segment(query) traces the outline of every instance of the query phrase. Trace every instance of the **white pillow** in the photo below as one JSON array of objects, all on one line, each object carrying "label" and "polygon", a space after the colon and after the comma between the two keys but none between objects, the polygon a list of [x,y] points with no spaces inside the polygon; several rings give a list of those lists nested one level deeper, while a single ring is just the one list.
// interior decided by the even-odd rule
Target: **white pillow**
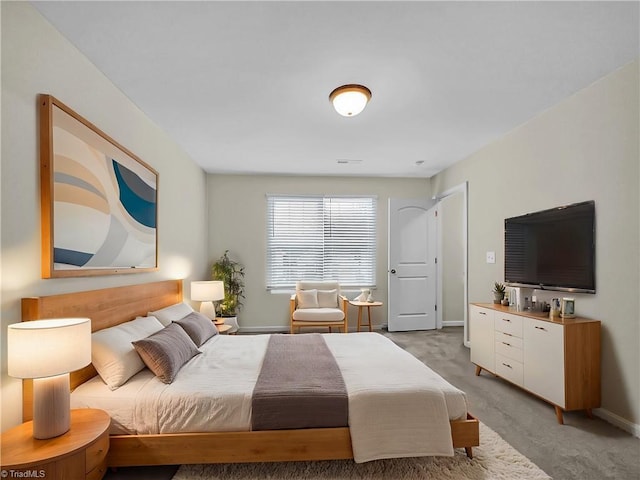
[{"label": "white pillow", "polygon": [[174,321],[180,320],[188,315],[194,311],[191,306],[183,302],[181,303],[175,304],[153,312],[149,312],[148,315],[156,317],[160,322],[163,326],[167,326]]},{"label": "white pillow", "polygon": [[163,329],[163,325],[154,316],[139,317],[131,321],[92,333],[92,362],[101,378],[111,390],[115,390],[134,375],[143,369],[145,365],[133,346],[131,342],[143,339]]},{"label": "white pillow", "polygon": [[300,309],[319,308],[317,290],[315,289],[308,290],[297,290],[297,308]]},{"label": "white pillow", "polygon": [[332,290],[318,290],[317,294],[319,307],[324,308],[338,308],[338,303],[337,288]]}]

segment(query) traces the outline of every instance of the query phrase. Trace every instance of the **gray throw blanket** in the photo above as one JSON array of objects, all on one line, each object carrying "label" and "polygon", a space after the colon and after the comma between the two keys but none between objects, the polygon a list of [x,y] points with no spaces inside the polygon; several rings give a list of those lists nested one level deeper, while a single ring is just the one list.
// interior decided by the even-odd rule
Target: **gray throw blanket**
[{"label": "gray throw blanket", "polygon": [[342,427],[348,426],[348,398],[344,380],[334,357],[320,334],[276,334],[271,336],[260,373],[253,392],[252,403],[252,430],[267,430]]}]

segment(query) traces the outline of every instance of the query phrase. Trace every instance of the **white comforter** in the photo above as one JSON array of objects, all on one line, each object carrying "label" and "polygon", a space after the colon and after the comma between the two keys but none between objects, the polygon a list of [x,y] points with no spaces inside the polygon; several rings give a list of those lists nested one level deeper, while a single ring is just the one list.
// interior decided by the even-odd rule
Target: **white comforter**
[{"label": "white comforter", "polygon": [[[465,396],[417,359],[377,332],[351,334],[325,334],[325,339],[341,370],[349,396],[349,424],[355,461],[362,462],[384,458],[433,455],[453,455],[449,420],[465,418],[467,409]],[[231,336],[218,335],[201,347],[203,354],[197,356],[181,369],[173,383],[168,385],[161,382],[145,369],[112,393],[97,376],[72,392],[72,408],[88,407],[103,408],[109,412],[119,433],[147,434],[187,432],[240,431],[251,430],[251,395],[261,367],[269,335]]]}]

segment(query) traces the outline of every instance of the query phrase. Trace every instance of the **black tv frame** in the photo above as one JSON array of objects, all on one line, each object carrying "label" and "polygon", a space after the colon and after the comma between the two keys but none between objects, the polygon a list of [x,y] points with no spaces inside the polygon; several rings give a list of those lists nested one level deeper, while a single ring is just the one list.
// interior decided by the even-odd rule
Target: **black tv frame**
[{"label": "black tv frame", "polygon": [[[505,241],[504,250],[505,254],[504,271],[505,285],[512,287],[520,287],[551,291],[557,291],[575,293],[585,293],[596,294],[596,230],[595,207],[595,202],[591,200],[583,202],[575,203],[549,209],[534,212],[523,215],[507,218],[504,221],[505,231],[504,229]],[[507,222],[519,219],[534,219],[539,216],[550,216],[563,210],[571,209],[575,207],[583,207],[590,205],[593,209],[593,231],[591,251],[591,262],[592,270],[591,275],[593,279],[592,288],[560,286],[546,283],[533,283],[509,282],[507,278]]]}]

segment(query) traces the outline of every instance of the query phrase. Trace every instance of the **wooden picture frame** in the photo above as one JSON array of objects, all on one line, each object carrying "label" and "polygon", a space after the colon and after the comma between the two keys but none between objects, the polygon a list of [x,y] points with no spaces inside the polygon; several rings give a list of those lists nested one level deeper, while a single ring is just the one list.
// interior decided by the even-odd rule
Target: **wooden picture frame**
[{"label": "wooden picture frame", "polygon": [[134,154],[54,97],[44,94],[39,95],[42,260],[42,278],[71,277],[146,272],[158,269],[157,219],[158,173]]}]

